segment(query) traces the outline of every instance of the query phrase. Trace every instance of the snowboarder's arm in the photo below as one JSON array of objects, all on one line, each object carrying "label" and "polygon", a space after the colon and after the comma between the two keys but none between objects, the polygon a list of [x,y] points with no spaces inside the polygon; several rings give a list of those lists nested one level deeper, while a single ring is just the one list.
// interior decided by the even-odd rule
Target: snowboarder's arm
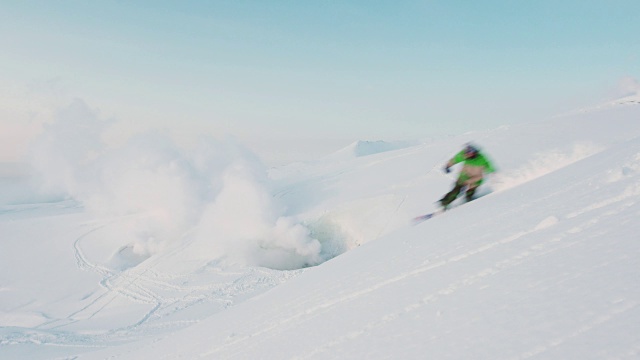
[{"label": "snowboarder's arm", "polygon": [[445,173],[449,173],[452,166],[465,160],[464,153],[464,151],[460,151],[462,152],[457,153],[454,157],[449,160],[444,167],[444,169]]},{"label": "snowboarder's arm", "polygon": [[464,151],[460,151],[462,152],[457,153],[454,157],[449,160],[446,166],[447,168],[459,163],[465,160]]}]

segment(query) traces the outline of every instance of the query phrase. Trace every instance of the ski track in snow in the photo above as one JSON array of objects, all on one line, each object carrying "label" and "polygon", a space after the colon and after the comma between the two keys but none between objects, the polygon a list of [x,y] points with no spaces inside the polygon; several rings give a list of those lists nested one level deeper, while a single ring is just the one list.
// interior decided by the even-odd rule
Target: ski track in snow
[{"label": "ski track in snow", "polygon": [[[512,358],[514,360],[528,359],[531,358],[536,357],[575,338],[596,328],[638,307],[639,303],[635,301],[621,300],[605,314],[594,315],[590,320],[585,322],[574,331],[545,343],[540,345],[529,351],[523,353],[519,356]],[[638,349],[626,355],[629,356],[638,355]]]},{"label": "ski track in snow", "polygon": [[[258,291],[262,288],[269,288],[299,272],[283,272],[274,279],[273,272],[267,269],[252,268],[239,273],[233,280],[220,283],[212,283],[204,285],[180,285],[191,277],[187,275],[183,276],[156,272],[152,269],[160,262],[184,249],[190,243],[186,241],[159,255],[150,258],[138,265],[122,271],[114,270],[89,260],[82,249],[82,244],[91,235],[118,222],[111,221],[104,224],[93,227],[77,238],[72,245],[77,267],[83,271],[95,272],[103,278],[99,283],[103,290],[88,303],[64,318],[53,319],[33,328],[47,331],[60,330],[69,325],[94,318],[116,300],[122,298],[137,303],[148,304],[151,308],[137,320],[126,326],[111,329],[102,334],[81,336],[59,332],[24,334],[14,337],[1,337],[3,344],[13,344],[38,341],[49,345],[64,346],[85,346],[81,344],[96,343],[90,347],[98,348],[123,339],[130,339],[147,336],[140,331],[140,327],[183,327],[198,320],[171,320],[167,322],[159,322],[162,318],[179,312],[201,303],[219,303],[222,309],[231,306],[244,294]],[[156,324],[150,324],[154,319]],[[16,341],[21,337],[23,341]],[[227,270],[224,274],[230,274]]]}]

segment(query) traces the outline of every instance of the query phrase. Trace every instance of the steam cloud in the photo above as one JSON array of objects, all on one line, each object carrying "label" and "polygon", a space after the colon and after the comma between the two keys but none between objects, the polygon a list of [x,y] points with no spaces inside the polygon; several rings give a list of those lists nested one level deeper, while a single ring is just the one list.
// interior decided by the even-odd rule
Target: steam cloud
[{"label": "steam cloud", "polygon": [[32,148],[32,164],[41,177],[41,184],[47,191],[61,193],[80,202],[90,211],[105,216],[135,216],[135,224],[127,230],[133,241],[133,253],[144,256],[151,256],[176,241],[182,241],[189,231],[209,257],[226,258],[249,265],[265,266],[278,269],[289,269],[321,263],[321,243],[310,237],[308,229],[290,217],[285,216],[286,206],[278,202],[270,193],[270,184],[265,168],[258,158],[231,139],[220,141],[210,138],[202,138],[194,148],[188,151],[178,148],[166,134],[154,132],[134,136],[125,145],[114,149],[105,145],[101,139],[110,122],[103,120],[81,100],[76,100],[68,107],[58,112],[53,123],[46,126],[44,132]]}]

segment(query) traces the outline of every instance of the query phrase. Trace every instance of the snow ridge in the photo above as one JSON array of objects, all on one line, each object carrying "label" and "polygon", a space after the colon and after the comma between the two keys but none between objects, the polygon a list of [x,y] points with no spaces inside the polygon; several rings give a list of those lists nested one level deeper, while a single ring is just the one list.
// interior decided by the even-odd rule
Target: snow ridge
[{"label": "snow ridge", "polygon": [[356,157],[362,157],[395,150],[403,149],[417,144],[416,142],[408,141],[382,141],[384,140],[370,141],[361,140],[354,143],[339,151],[336,154],[350,155]]}]

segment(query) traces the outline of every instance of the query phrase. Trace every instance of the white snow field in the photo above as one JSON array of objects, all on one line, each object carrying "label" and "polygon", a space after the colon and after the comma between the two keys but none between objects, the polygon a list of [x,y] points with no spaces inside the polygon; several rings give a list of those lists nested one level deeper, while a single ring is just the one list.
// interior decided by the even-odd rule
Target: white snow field
[{"label": "white snow field", "polygon": [[[232,142],[207,141],[191,150],[179,149],[158,134],[142,136],[117,149],[106,149],[99,144],[100,121],[76,107],[48,128],[35,151],[34,164],[42,190],[33,190],[32,184],[15,174],[4,174],[0,212],[0,359],[565,359],[640,359],[640,106],[626,104],[539,122],[415,143],[360,142],[321,160],[269,169]],[[456,175],[441,172],[443,164],[469,140],[481,146],[499,170],[483,187],[481,198],[414,226],[410,219],[434,210],[434,202],[448,191]],[[69,138],[67,128],[82,128]]]}]

